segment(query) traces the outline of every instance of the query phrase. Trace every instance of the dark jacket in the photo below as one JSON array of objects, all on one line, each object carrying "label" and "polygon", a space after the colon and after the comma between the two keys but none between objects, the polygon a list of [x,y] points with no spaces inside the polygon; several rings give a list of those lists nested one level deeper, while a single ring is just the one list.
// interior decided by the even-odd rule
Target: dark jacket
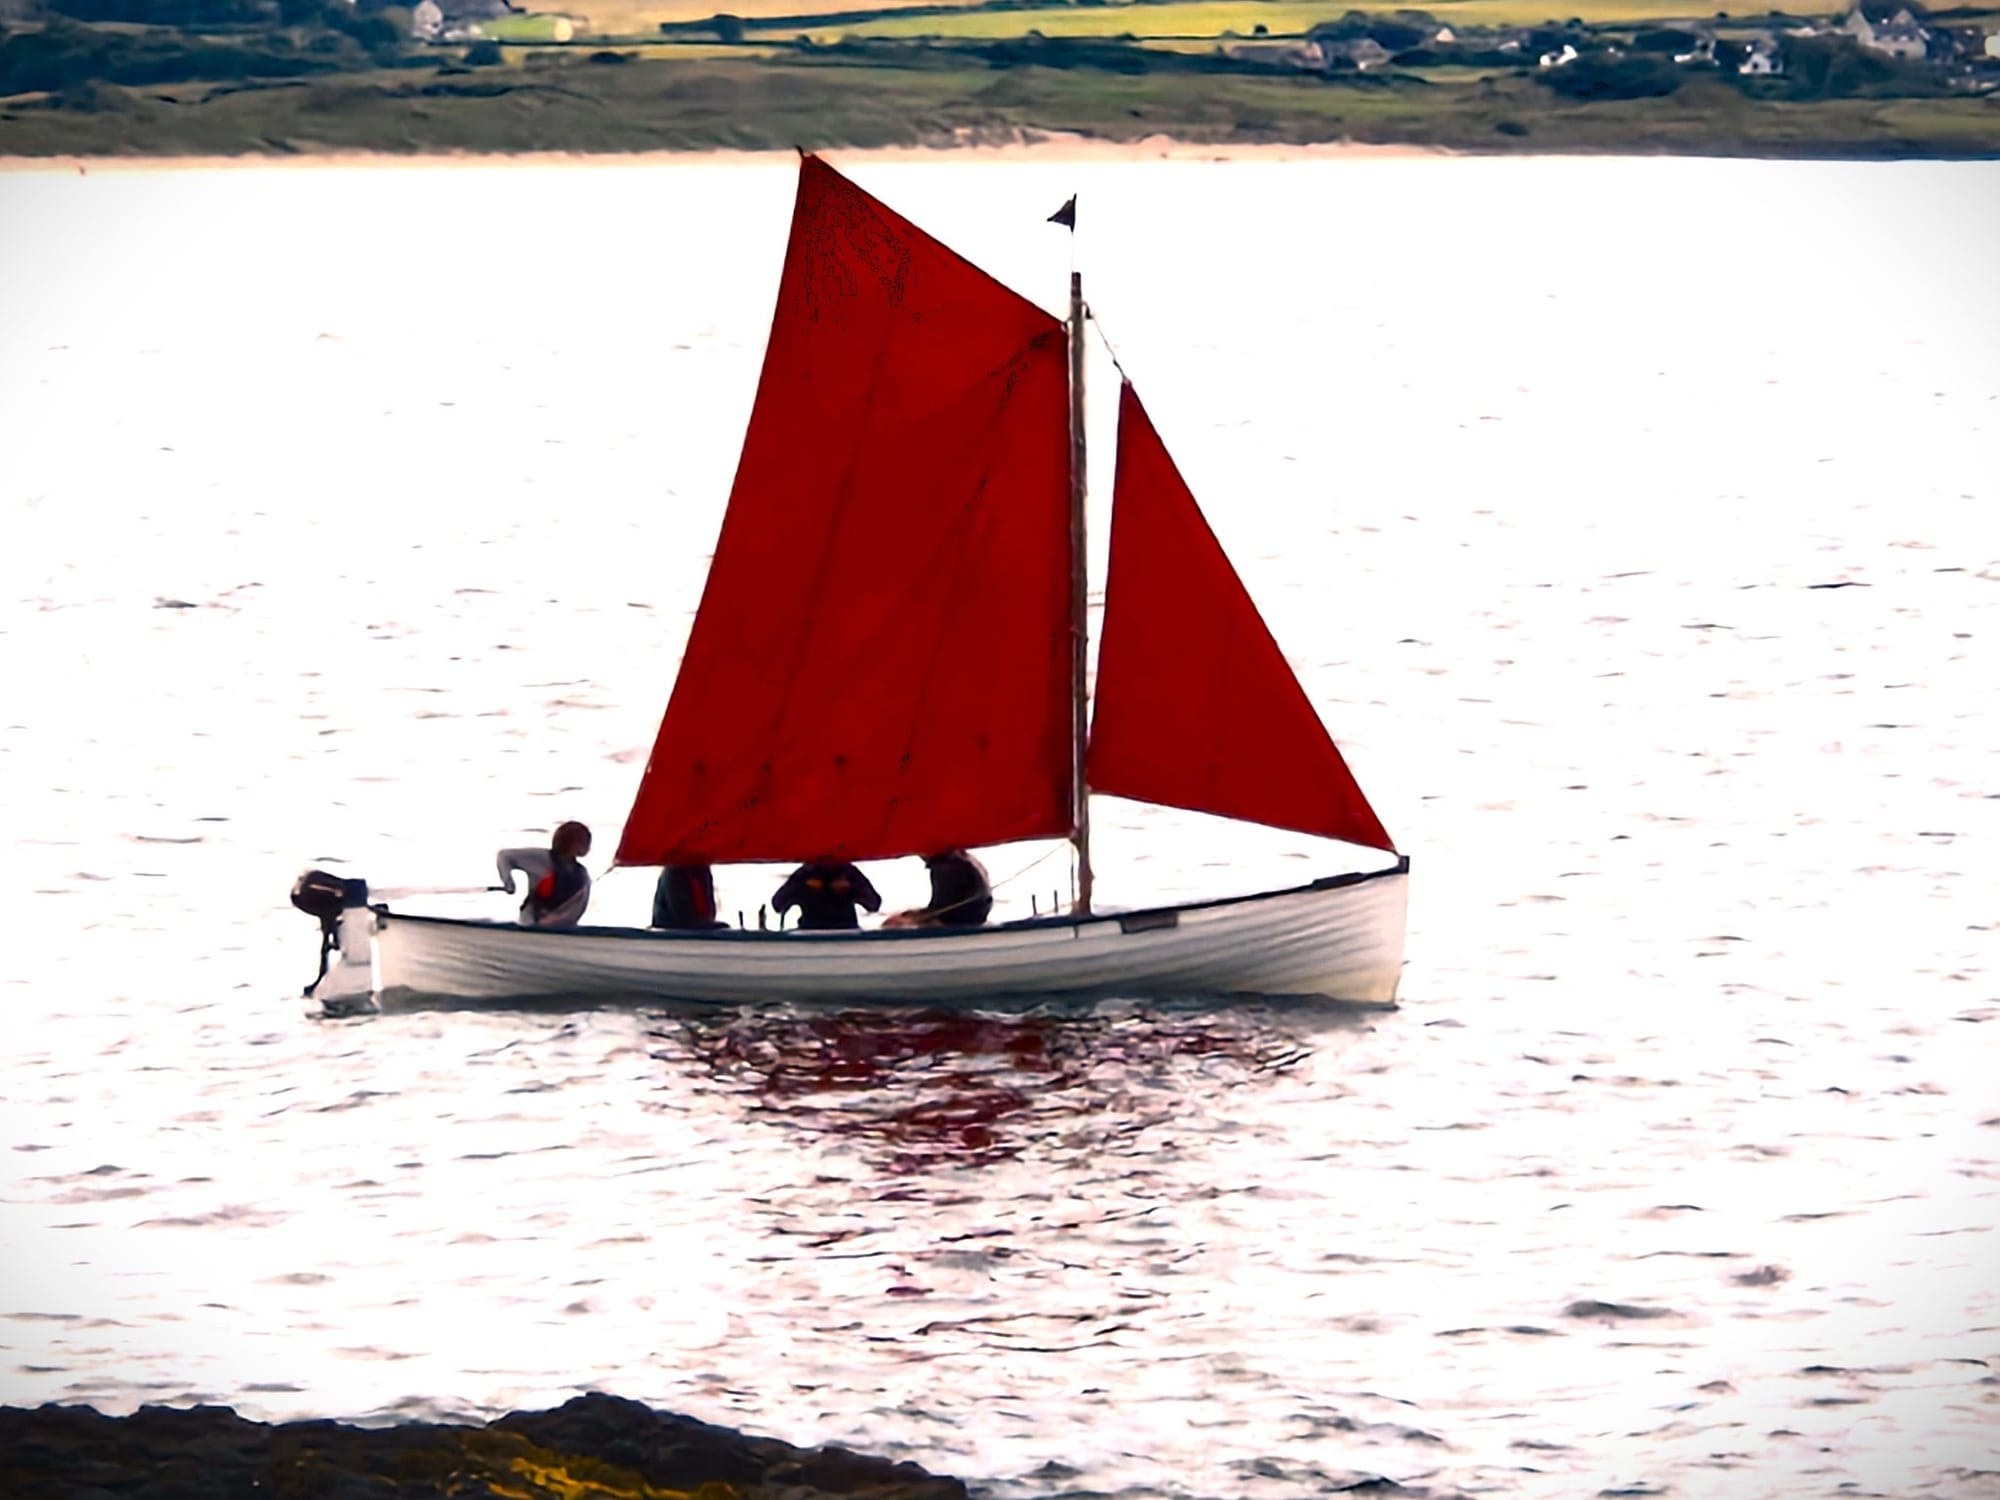
[{"label": "dark jacket", "polygon": [[987,875],[977,861],[960,850],[925,858],[931,881],[931,896],[926,911],[936,923],[949,926],[977,926],[986,923],[992,909],[993,899]]},{"label": "dark jacket", "polygon": [[851,863],[808,863],[795,870],[774,895],[772,906],[781,915],[795,906],[800,910],[799,928],[803,930],[829,930],[858,928],[857,904],[871,912],[879,911],[882,900],[865,876]]},{"label": "dark jacket", "polygon": [[727,925],[718,918],[711,868],[707,865],[663,866],[655,889],[650,926],[657,929],[709,929]]}]

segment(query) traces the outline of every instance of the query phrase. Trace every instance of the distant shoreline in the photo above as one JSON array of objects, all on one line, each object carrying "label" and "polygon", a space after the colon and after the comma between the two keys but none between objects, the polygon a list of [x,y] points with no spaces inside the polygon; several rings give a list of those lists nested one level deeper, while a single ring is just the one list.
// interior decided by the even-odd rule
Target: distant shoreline
[{"label": "distant shoreline", "polygon": [[[796,149],[692,149],[625,152],[540,150],[516,152],[434,151],[389,152],[343,149],[297,153],[266,151],[235,154],[74,154],[35,156],[0,154],[0,172],[106,172],[255,169],[276,166],[310,168],[411,168],[517,166],[558,166],[622,168],[652,166],[735,166],[788,163],[797,159]],[[1443,158],[1467,154],[1439,147],[1357,142],[1283,143],[1190,141],[1162,135],[1129,142],[1051,132],[1017,141],[817,148],[817,154],[874,162],[941,162],[964,159],[993,162],[1304,160],[1371,158]]]},{"label": "distant shoreline", "polygon": [[35,162],[70,171],[127,167],[456,163],[619,165],[756,162],[788,159],[794,147],[888,160],[1288,160],[1459,155],[1592,155],[1861,160],[2000,158],[2000,93],[1789,100],[1751,97],[1715,76],[1675,79],[1673,93],[1579,99],[1525,73],[1451,84],[1417,77],[1133,74],[1090,68],[994,67],[948,59],[910,68],[817,61],[589,61],[601,54],[540,54],[518,66],[342,74],[273,83],[121,86],[102,83],[0,105],[0,164],[13,171]]},{"label": "distant shoreline", "polygon": [[[1418,144],[1351,142],[1284,143],[1263,141],[1211,142],[1155,137],[1133,142],[1054,135],[1035,141],[922,145],[830,145],[813,148],[814,154],[875,164],[971,161],[983,163],[1311,161],[1377,159],[1408,160],[1519,157],[1685,157],[1720,160],[1818,161],[1987,161],[2000,159],[2000,152],[1897,155],[1843,150],[1748,153],[1737,151],[1664,151],[1639,145],[1593,149],[1469,149]],[[0,175],[37,173],[78,175],[169,171],[316,170],[560,167],[586,168],[782,166],[798,159],[796,148],[727,149],[693,148],[630,151],[486,151],[419,149],[393,152],[340,148],[302,152],[61,154],[45,155],[0,154]]]},{"label": "distant shoreline", "polygon": [[[370,0],[286,20],[287,11],[217,33],[62,19],[0,33],[0,162],[200,164],[463,162],[618,164],[761,161],[799,147],[911,160],[1301,159],[1366,155],[1667,155],[1741,159],[2000,160],[2000,36],[1987,13],[1957,7],[1914,20],[1889,0],[1816,0],[1807,12],[1685,14],[1685,0],[1597,0],[1567,21],[1540,19],[1530,0],[1489,0],[1488,9],[1338,11],[1332,0],[1248,12],[1182,0],[923,0],[781,15],[698,14],[691,0],[593,0],[594,20],[539,10],[455,28],[389,20]],[[203,7],[271,6],[272,0],[184,0]]]}]

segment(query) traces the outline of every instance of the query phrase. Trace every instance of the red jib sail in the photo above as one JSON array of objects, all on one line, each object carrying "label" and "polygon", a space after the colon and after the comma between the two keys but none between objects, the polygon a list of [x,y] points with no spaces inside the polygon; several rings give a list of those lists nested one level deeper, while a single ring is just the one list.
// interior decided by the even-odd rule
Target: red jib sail
[{"label": "red jib sail", "polygon": [[1109,570],[1086,777],[1090,790],[1394,850],[1393,845],[1255,608],[1131,387],[1125,384],[1121,399]]},{"label": "red jib sail", "polygon": [[622,865],[887,857],[1071,832],[1067,356],[1063,326],[813,158],[803,160],[774,321],[735,482],[696,622],[616,857]]}]

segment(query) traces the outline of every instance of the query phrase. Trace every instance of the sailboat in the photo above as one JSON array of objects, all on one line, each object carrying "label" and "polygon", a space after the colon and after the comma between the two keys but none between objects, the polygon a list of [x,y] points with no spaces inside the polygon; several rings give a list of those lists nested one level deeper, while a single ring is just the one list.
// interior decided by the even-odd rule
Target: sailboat
[{"label": "sailboat", "polygon": [[[1094,693],[1088,692],[1083,387],[1086,306],[1074,271],[1066,322],[1010,290],[812,155],[803,155],[776,310],[728,507],[684,657],[616,853],[616,866],[875,860],[1036,840],[1070,840],[1075,850],[1070,908],[986,926],[845,931],[550,929],[418,914],[368,902],[363,882],[335,882],[323,920],[321,999],[615,997],[736,1003],[787,998],[966,1006],[1005,997],[1302,995],[1393,1002],[1401,974],[1409,871],[1265,625],[1128,380],[1121,387],[1109,555]],[[1089,842],[1092,792],[1341,840],[1389,862],[1284,889],[1139,910],[1095,910]]]}]

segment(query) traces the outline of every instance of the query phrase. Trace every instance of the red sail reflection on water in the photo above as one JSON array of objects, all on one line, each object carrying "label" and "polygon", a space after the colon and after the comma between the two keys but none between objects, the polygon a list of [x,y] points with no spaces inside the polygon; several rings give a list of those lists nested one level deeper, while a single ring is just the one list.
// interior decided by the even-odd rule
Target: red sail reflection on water
[{"label": "red sail reflection on water", "polygon": [[[1186,1111],[1182,1084],[1221,1097],[1220,1085],[1282,1074],[1311,1055],[1307,1039],[1257,1009],[1224,1016],[1167,1013],[1000,1017],[944,1011],[905,1013],[877,1009],[818,1014],[694,1014],[655,1038],[665,1044],[657,1060],[699,1067],[745,1101],[752,1119],[818,1136],[852,1139],[868,1147],[877,1170],[904,1177],[935,1169],[992,1166],[1032,1153],[1104,1156],[1150,1149],[1132,1140],[1151,1126],[1169,1126]],[[1314,1013],[1314,1033],[1357,1028],[1359,1020]]]}]

